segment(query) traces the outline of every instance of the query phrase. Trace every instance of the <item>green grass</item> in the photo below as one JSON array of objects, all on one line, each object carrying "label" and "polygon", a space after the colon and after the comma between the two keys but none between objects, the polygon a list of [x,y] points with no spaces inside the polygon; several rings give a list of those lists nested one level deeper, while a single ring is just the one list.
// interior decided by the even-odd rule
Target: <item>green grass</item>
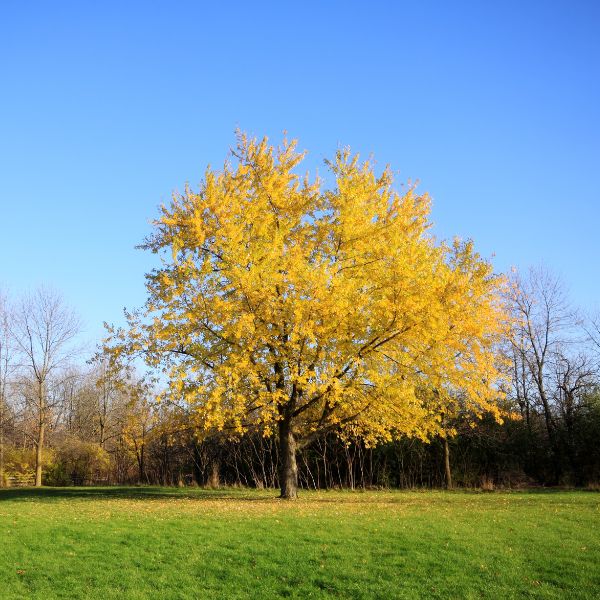
[{"label": "green grass", "polygon": [[570,598],[600,598],[600,494],[591,492],[521,492],[505,493],[447,492],[303,492],[298,503],[276,500],[274,491],[176,489],[168,488],[50,488],[39,490],[0,490],[0,599],[45,598],[125,599],[242,598]]}]

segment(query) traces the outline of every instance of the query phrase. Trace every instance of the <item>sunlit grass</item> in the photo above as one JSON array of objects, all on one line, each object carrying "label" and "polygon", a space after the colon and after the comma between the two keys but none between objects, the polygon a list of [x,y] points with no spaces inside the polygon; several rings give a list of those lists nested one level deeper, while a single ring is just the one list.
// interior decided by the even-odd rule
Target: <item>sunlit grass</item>
[{"label": "sunlit grass", "polygon": [[303,492],[298,503],[277,500],[273,491],[177,489],[169,488],[59,488],[38,490],[0,490],[0,599],[41,598],[310,598],[591,598],[600,596],[600,494],[591,492],[485,493],[461,492]]}]

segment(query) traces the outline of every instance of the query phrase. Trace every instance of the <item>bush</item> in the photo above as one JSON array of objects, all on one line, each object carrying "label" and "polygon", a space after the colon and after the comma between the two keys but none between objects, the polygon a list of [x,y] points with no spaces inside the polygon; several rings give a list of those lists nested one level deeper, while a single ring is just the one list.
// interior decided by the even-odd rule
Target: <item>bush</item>
[{"label": "bush", "polygon": [[25,449],[12,446],[5,446],[4,467],[3,481],[0,481],[0,486],[23,485],[30,485],[35,476],[35,450],[31,449]]},{"label": "bush", "polygon": [[51,465],[47,468],[44,479],[44,484],[57,486],[68,485],[80,485],[107,478],[110,466],[110,458],[107,452],[97,444],[83,441],[70,437],[62,440],[54,449],[55,458]]}]

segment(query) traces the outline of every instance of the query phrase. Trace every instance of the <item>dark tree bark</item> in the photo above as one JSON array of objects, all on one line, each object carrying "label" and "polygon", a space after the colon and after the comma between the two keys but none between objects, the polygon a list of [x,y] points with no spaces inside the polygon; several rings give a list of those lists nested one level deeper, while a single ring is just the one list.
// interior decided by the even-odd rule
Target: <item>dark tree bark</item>
[{"label": "dark tree bark", "polygon": [[279,437],[281,457],[280,458],[280,485],[281,493],[280,497],[283,499],[297,499],[298,477],[298,472],[296,456],[297,450],[297,446],[295,437],[289,422],[287,421],[280,421],[279,426]]},{"label": "dark tree bark", "polygon": [[218,456],[214,456],[210,463],[210,468],[208,480],[208,486],[211,488],[219,488],[221,484],[220,477],[220,461]]},{"label": "dark tree bark", "polygon": [[446,485],[447,489],[452,489],[453,486],[451,469],[450,462],[450,452],[448,440],[445,436],[444,440],[444,455],[445,475]]}]

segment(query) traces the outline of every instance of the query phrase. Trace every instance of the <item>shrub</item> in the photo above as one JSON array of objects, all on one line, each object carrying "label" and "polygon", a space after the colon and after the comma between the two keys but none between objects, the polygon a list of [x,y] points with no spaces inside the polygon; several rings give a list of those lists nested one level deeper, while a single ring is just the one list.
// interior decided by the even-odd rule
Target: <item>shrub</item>
[{"label": "shrub", "polygon": [[45,483],[49,485],[80,485],[106,478],[110,467],[110,458],[107,452],[96,443],[82,441],[75,438],[68,437],[63,439],[55,448],[55,459],[45,472]]}]

